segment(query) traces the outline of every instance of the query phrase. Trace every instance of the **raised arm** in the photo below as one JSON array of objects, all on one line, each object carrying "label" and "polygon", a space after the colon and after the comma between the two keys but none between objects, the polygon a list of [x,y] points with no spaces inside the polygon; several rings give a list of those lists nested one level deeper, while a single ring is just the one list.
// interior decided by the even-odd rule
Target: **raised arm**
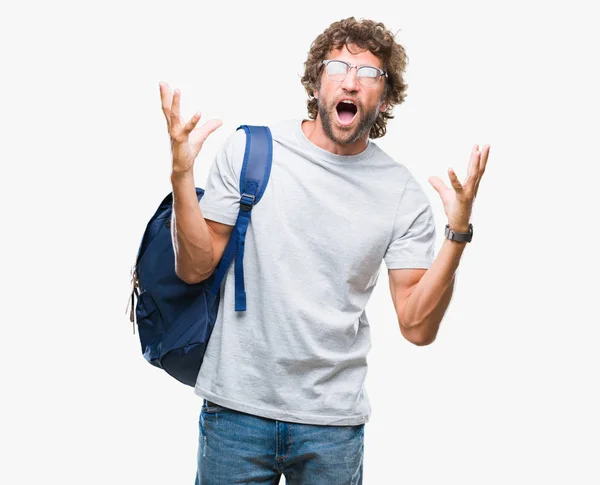
[{"label": "raised arm", "polygon": [[171,143],[172,157],[172,168],[171,181],[173,189],[173,205],[171,229],[175,256],[175,269],[178,276],[187,283],[196,283],[208,278],[221,258],[231,234],[233,227],[213,221],[205,220],[197,199],[193,170],[195,160],[206,138],[223,123],[219,120],[210,120],[202,126],[196,126],[201,116],[198,112],[183,126],[180,116],[180,91],[176,89],[173,94],[166,83],[159,83],[162,109],[166,119]]},{"label": "raised arm", "polygon": [[[467,242],[445,240],[440,251],[429,269],[396,269],[389,272],[391,294],[398,317],[401,332],[406,339],[417,345],[428,345],[435,340],[441,321],[450,303],[454,287],[456,271]],[[488,160],[490,145],[485,145],[481,153],[477,144],[472,149],[468,170],[468,177],[462,185],[453,170],[449,168],[449,176],[452,188],[447,187],[438,177],[430,177],[429,181],[439,194],[442,200],[450,228],[457,232],[468,232],[473,203]]]}]

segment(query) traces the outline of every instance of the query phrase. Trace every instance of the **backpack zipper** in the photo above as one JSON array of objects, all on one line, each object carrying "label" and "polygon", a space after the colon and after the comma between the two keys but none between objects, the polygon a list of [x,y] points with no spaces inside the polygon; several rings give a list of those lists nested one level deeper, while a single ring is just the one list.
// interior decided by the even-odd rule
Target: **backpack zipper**
[{"label": "backpack zipper", "polygon": [[132,266],[131,277],[132,291],[126,307],[126,314],[129,309],[129,318],[133,328],[133,333],[135,336],[135,305],[134,296],[139,298],[139,281],[135,270]]}]

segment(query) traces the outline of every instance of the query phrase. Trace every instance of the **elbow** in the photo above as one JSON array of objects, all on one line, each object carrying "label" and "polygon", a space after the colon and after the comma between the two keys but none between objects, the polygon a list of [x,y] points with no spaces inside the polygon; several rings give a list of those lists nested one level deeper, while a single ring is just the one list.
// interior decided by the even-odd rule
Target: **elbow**
[{"label": "elbow", "polygon": [[409,340],[412,344],[421,347],[430,345],[435,341],[436,337],[434,335],[433,337],[421,338]]},{"label": "elbow", "polygon": [[437,335],[437,331],[433,332],[428,329],[426,325],[422,324],[420,325],[412,325],[407,327],[400,325],[401,332],[403,336],[406,340],[412,344],[420,347],[425,346],[432,344],[435,340]]},{"label": "elbow", "polygon": [[178,278],[187,284],[191,284],[190,285],[199,283],[204,280],[196,278],[188,276],[184,276],[179,274],[177,274]]},{"label": "elbow", "polygon": [[210,272],[205,273],[201,273],[189,271],[183,271],[180,267],[176,266],[175,271],[176,274],[179,279],[188,284],[197,284],[202,282],[209,278],[212,275],[213,271],[212,269]]}]

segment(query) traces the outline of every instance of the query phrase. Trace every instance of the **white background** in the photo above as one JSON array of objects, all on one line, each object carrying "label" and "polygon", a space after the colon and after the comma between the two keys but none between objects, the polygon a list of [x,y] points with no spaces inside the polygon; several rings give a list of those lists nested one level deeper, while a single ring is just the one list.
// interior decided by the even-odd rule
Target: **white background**
[{"label": "white background", "polygon": [[184,117],[202,110],[205,119],[220,118],[225,124],[208,140],[196,163],[196,183],[202,188],[216,150],[238,125],[305,117],[305,94],[299,80],[311,41],[333,21],[352,16],[382,20],[409,54],[407,102],[397,107],[385,138],[375,142],[412,171],[432,202],[441,246],[445,217],[440,198],[426,180],[431,175],[445,176],[449,166],[464,178],[472,144],[491,144],[491,155],[473,213],[474,239],[463,255],[453,299],[434,345],[418,348],[405,341],[399,332],[384,270],[367,308],[373,339],[367,382],[373,414],[366,428],[364,484],[600,484],[599,316],[598,193],[599,74],[597,65],[600,36],[590,2],[342,2],[304,0],[300,2],[105,2],[25,2],[1,10],[2,69],[1,191],[4,220],[2,235],[2,388],[0,482],[8,484],[192,484],[194,479],[201,397],[145,362],[124,310],[130,289],[129,275],[146,222],[170,189],[170,149],[158,91],[160,79],[181,90]]}]

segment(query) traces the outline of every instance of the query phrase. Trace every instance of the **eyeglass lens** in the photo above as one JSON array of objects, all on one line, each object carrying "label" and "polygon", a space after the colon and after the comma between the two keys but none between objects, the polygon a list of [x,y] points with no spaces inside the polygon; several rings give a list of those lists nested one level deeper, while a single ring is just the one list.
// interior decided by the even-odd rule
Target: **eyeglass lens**
[{"label": "eyeglass lens", "polygon": [[[343,81],[348,75],[350,68],[346,63],[339,61],[330,61],[326,66],[326,72],[329,79],[339,82]],[[366,86],[373,86],[377,84],[381,75],[377,69],[367,66],[358,67],[357,76],[360,83]]]}]

